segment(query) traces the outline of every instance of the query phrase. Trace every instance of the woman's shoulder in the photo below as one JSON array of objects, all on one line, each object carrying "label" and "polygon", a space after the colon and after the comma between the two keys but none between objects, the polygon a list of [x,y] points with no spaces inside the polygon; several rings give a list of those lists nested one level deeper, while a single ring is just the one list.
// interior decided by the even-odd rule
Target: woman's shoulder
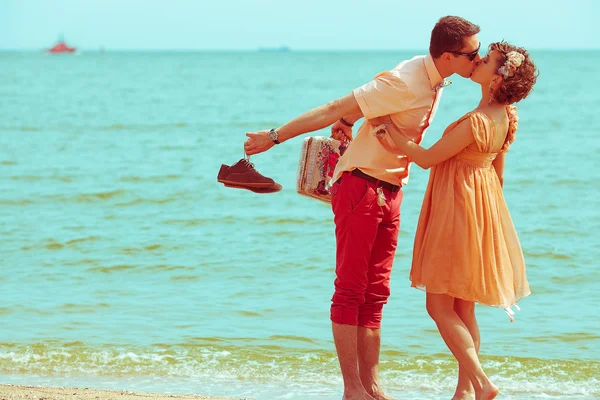
[{"label": "woman's shoulder", "polygon": [[453,128],[457,126],[462,123],[469,124],[472,126],[476,126],[491,120],[490,117],[485,114],[482,110],[478,109],[474,109],[466,113],[452,123],[450,125],[448,128]]},{"label": "woman's shoulder", "polygon": [[501,106],[495,105],[497,106],[481,107],[476,108],[469,114],[477,114],[497,123],[502,122],[508,119],[509,111],[511,106]]}]

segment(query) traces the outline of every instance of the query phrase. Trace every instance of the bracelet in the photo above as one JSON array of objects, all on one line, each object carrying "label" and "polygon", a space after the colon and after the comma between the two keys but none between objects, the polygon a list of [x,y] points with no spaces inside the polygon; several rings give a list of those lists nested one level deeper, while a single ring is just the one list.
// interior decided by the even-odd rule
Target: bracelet
[{"label": "bracelet", "polygon": [[348,123],[343,117],[339,119],[340,122],[345,125],[349,127],[353,127],[353,124]]}]

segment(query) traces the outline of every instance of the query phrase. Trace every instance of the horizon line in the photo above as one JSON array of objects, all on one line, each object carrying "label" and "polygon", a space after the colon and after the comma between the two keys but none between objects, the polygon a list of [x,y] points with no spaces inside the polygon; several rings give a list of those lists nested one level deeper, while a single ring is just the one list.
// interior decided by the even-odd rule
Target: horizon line
[{"label": "horizon line", "polygon": [[[94,52],[158,52],[253,52],[276,53],[303,52],[348,52],[357,51],[364,52],[387,51],[391,52],[398,51],[413,51],[428,52],[427,48],[384,48],[370,49],[356,48],[352,49],[336,48],[319,49],[315,48],[291,48],[286,46],[282,47],[267,47],[245,48],[154,48],[109,48],[102,46],[98,47],[91,47],[77,48],[77,51]],[[545,50],[554,51],[584,51],[589,50],[596,51],[600,50],[600,47],[580,47],[562,48],[538,47],[536,48],[529,48],[526,50],[533,51]],[[0,52],[44,52],[50,48],[0,48]]]}]

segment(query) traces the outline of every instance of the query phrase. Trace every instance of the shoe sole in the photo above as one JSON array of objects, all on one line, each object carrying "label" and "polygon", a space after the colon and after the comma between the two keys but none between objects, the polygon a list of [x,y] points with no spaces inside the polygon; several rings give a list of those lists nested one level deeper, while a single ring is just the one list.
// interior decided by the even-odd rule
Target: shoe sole
[{"label": "shoe sole", "polygon": [[255,183],[257,182],[252,183],[252,182],[240,184],[240,182],[230,181],[222,179],[217,179],[217,181],[225,185],[228,185],[238,187],[259,188],[265,189],[273,187],[276,184],[272,183]]},{"label": "shoe sole", "polygon": [[242,189],[248,190],[257,193],[264,194],[273,193],[281,191],[282,187],[280,184],[275,183],[275,184],[268,188],[252,188],[244,186],[234,185],[224,184],[225,187],[233,188]]}]

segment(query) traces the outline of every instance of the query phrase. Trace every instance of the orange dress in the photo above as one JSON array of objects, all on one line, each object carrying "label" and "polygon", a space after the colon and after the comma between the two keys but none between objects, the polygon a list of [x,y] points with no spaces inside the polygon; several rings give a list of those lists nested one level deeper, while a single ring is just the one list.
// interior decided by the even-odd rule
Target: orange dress
[{"label": "orange dress", "polygon": [[419,219],[415,239],[410,277],[413,287],[432,293],[442,294],[495,307],[504,308],[511,318],[513,313],[510,307],[522,298],[530,294],[524,259],[519,240],[507,207],[500,182],[492,164],[499,152],[491,152],[495,136],[499,134],[506,135],[505,146],[499,151],[506,151],[512,141],[517,127],[516,109],[508,105],[509,121],[509,132],[496,132],[495,124],[487,115],[479,112],[470,112],[452,124],[445,130],[444,135],[465,119],[470,120],[476,142],[456,155],[432,168]]}]

